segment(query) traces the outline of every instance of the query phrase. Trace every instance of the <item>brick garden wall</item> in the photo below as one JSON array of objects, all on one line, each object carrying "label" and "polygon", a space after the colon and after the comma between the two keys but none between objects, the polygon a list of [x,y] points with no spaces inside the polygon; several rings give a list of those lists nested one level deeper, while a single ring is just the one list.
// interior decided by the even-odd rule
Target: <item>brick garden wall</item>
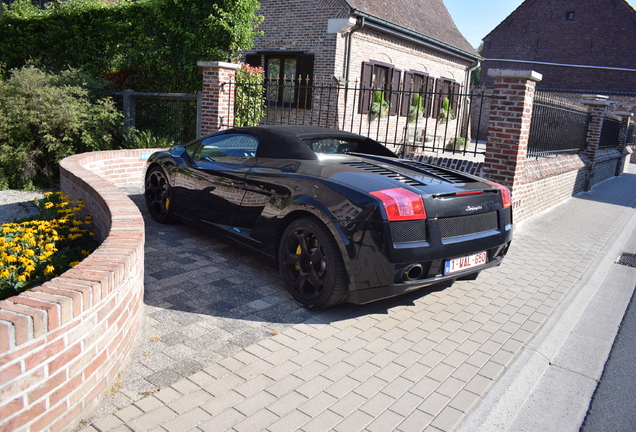
[{"label": "brick garden wall", "polygon": [[75,267],[41,286],[0,302],[0,428],[4,431],[60,431],[74,428],[82,414],[94,408],[100,395],[114,383],[134,344],[142,316],[144,267],[144,223],[138,208],[114,185],[142,181],[144,161],[140,156],[149,150],[126,150],[81,154],[64,159],[60,164],[62,190],[74,199],[83,199],[94,219],[94,227],[102,243],[96,251]]},{"label": "brick garden wall", "polygon": [[523,180],[521,185],[516,188],[515,199],[514,216],[516,223],[531,216],[542,212],[566,200],[576,194],[585,190],[591,164],[590,160],[585,155],[564,155],[553,158],[527,161],[523,168]]}]

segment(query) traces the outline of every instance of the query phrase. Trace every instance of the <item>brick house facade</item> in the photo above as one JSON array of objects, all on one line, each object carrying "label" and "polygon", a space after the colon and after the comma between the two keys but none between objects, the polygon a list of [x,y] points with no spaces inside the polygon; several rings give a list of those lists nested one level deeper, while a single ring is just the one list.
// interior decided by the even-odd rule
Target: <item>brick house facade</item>
[{"label": "brick house facade", "polygon": [[[542,74],[543,78],[537,85],[537,89],[558,93],[563,97],[577,101],[584,99],[583,94],[602,94],[610,97],[610,109],[616,111],[636,111],[636,58],[633,54],[633,45],[636,38],[636,11],[624,0],[526,0],[501,23],[484,38],[483,55],[484,59],[502,59],[537,62],[533,63],[484,60],[481,70],[496,69],[532,69]],[[590,68],[550,65],[545,63],[610,67],[614,69]],[[483,73],[481,82],[487,86],[492,86],[492,78]]]},{"label": "brick house facade", "polygon": [[[466,87],[470,70],[477,65],[480,56],[457,29],[442,0],[428,0],[417,2],[398,0],[390,2],[375,0],[263,0],[258,13],[265,18],[259,29],[264,33],[256,38],[253,50],[244,54],[245,62],[253,66],[262,66],[265,70],[266,83],[290,82],[290,76],[299,86],[327,84],[367,89],[356,94],[339,91],[337,113],[330,108],[333,117],[329,127],[342,128],[344,113],[368,114],[376,90],[383,91],[391,111],[387,114],[391,121],[404,123],[414,94],[420,91],[440,94],[440,98],[425,101],[425,118],[437,120],[442,99],[446,95],[455,106],[458,102],[459,95]],[[327,97],[317,91],[297,89],[295,94],[267,92],[267,103],[285,107],[306,109],[306,116],[318,104],[324,105]],[[359,116],[360,125],[368,121],[369,116]],[[405,98],[397,90],[409,92]]]}]

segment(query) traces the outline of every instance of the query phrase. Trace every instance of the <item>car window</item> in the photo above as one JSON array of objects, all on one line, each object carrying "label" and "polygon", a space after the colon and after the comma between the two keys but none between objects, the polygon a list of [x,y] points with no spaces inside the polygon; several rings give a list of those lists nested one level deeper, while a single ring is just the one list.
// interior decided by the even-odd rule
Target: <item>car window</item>
[{"label": "car window", "polygon": [[254,157],[258,146],[258,141],[254,136],[242,134],[227,134],[215,136],[202,140],[200,145],[196,149],[193,154],[193,160],[213,160],[224,157]]},{"label": "car window", "polygon": [[302,141],[309,146],[315,153],[322,154],[344,154],[348,152],[355,152],[358,146],[359,142],[355,140],[351,140],[336,138],[307,138]]}]

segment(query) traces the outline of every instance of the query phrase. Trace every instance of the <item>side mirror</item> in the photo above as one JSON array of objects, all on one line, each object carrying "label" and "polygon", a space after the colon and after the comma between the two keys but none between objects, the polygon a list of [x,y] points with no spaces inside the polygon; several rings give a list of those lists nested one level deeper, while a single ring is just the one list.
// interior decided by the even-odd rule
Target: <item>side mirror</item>
[{"label": "side mirror", "polygon": [[170,149],[170,155],[174,157],[183,157],[186,151],[184,146],[177,146]]}]

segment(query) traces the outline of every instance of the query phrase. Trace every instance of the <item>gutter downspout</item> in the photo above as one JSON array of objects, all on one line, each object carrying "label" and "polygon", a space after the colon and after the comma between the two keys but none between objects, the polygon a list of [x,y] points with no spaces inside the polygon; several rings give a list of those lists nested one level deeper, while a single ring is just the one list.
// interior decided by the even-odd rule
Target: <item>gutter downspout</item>
[{"label": "gutter downspout", "polygon": [[355,27],[349,32],[348,39],[346,55],[346,59],[345,82],[345,86],[348,86],[349,81],[350,69],[351,60],[352,44],[352,37],[354,33],[358,31],[363,29],[365,25],[365,18],[363,17],[359,20],[359,24]]},{"label": "gutter downspout", "polygon": [[472,77],[472,72],[478,68],[479,68],[481,64],[481,60],[477,60],[476,63],[471,66],[467,69],[466,76],[466,90],[468,91],[470,85],[470,81]]}]

